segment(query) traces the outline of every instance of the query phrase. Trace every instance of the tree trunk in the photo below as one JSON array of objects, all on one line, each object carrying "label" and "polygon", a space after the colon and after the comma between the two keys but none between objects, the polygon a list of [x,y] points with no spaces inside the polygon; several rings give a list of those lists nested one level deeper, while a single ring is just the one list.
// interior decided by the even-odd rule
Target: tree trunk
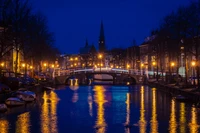
[{"label": "tree trunk", "polygon": [[19,51],[17,47],[16,53],[15,66],[15,74],[17,74],[18,66],[18,60],[19,56],[18,58]]}]

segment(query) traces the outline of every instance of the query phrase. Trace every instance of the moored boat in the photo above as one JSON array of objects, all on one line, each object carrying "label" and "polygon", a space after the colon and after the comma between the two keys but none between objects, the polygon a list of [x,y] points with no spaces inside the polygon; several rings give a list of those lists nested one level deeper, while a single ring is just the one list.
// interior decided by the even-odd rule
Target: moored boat
[{"label": "moored boat", "polygon": [[25,90],[20,90],[16,91],[16,96],[22,100],[28,102],[34,101],[36,98],[36,94],[33,92]]},{"label": "moored boat", "polygon": [[173,97],[175,100],[182,101],[187,101],[188,100],[187,97],[184,96],[179,94],[180,95],[177,95]]},{"label": "moored boat", "polygon": [[5,101],[6,105],[11,106],[18,106],[26,104],[25,103],[25,102],[21,100],[17,97],[12,97],[10,98],[9,98]]},{"label": "moored boat", "polygon": [[49,86],[45,86],[44,88],[43,86],[44,90],[53,90],[55,89]]},{"label": "moored boat", "polygon": [[7,110],[7,106],[4,104],[0,104],[0,112],[6,112]]}]

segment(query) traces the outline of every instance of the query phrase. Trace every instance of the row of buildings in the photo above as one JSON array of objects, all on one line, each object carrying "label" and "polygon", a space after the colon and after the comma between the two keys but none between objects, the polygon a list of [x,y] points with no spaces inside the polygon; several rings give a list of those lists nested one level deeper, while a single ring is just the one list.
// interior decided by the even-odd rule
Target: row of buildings
[{"label": "row of buildings", "polygon": [[118,48],[109,50],[106,49],[104,33],[103,24],[102,22],[101,24],[99,40],[99,49],[98,52],[94,45],[95,44],[89,45],[87,39],[84,47],[80,48],[79,54],[70,54],[62,55],[60,62],[62,69],[78,69],[100,67],[104,67],[117,68],[128,69],[132,72],[139,72],[143,74],[152,75],[156,73],[163,75],[177,73],[183,77],[188,76],[195,76],[195,67],[197,61],[195,57],[195,43],[191,39],[183,40],[178,41],[174,39],[174,40],[167,37],[162,37],[155,34],[151,36],[146,38],[144,42],[140,45],[134,45],[125,49]]}]

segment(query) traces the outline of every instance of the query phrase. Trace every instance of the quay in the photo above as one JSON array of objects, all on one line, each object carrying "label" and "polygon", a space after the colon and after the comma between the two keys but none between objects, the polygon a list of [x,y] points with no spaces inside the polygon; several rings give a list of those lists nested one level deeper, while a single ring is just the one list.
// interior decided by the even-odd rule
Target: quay
[{"label": "quay", "polygon": [[193,86],[187,86],[183,85],[179,84],[181,85],[171,84],[167,84],[154,81],[148,81],[148,84],[150,87],[154,87],[160,90],[170,94],[173,95],[177,95],[179,94],[185,96],[188,100],[189,98],[188,102],[200,102],[200,91],[198,91],[196,90],[198,89]]}]

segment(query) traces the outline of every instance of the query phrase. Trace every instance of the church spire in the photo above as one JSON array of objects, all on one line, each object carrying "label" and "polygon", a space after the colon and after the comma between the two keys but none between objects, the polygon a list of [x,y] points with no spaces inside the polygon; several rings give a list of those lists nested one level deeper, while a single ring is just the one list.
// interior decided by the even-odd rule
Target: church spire
[{"label": "church spire", "polygon": [[103,21],[101,21],[100,31],[99,42],[99,52],[105,52],[105,41],[104,30]]}]

